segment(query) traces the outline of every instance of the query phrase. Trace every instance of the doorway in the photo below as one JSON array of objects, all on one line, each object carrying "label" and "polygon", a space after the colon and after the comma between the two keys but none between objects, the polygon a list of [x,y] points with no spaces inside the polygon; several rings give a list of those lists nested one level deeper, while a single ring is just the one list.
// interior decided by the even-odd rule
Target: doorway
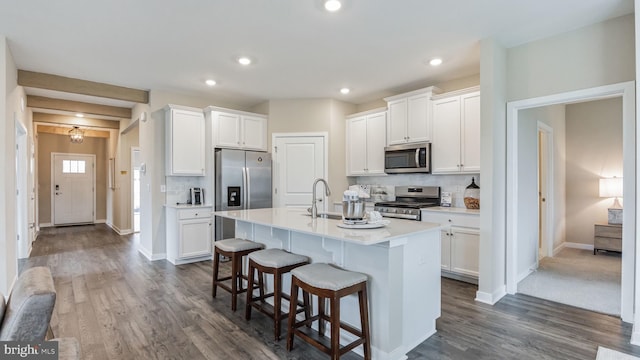
[{"label": "doorway", "polygon": [[624,209],[623,220],[621,286],[621,319],[626,322],[633,322],[634,292],[635,278],[634,274],[636,213],[635,204],[636,196],[635,111],[635,82],[627,82],[594,88],[574,91],[537,98],[508,102],[507,107],[507,198],[506,277],[507,293],[514,294],[517,290],[517,284],[520,277],[519,270],[527,266],[523,258],[528,246],[520,241],[529,237],[527,233],[531,223],[530,209],[522,195],[522,180],[525,175],[519,169],[519,159],[526,152],[519,142],[518,136],[522,122],[518,120],[520,110],[546,106],[612,98],[622,97],[623,159],[624,196],[632,205]]},{"label": "doorway", "polygon": [[[328,135],[324,133],[274,133],[272,138],[273,150],[273,178],[274,190],[273,203],[274,207],[309,207],[312,200],[312,186],[315,179],[320,178],[327,179],[328,174],[327,155],[327,141]],[[328,205],[323,189],[319,186],[315,191],[319,202],[318,211],[327,211]]]},{"label": "doorway", "polygon": [[52,168],[52,216],[54,225],[67,225],[93,223],[95,220],[95,155],[59,153],[51,153]]},{"label": "doorway", "polygon": [[132,214],[132,224],[134,233],[140,233],[140,197],[141,161],[140,148],[136,147],[131,147],[131,162],[132,170],[131,168],[132,180],[131,188],[132,194],[131,198]]},{"label": "doorway", "polygon": [[550,197],[553,192],[554,177],[553,166],[553,128],[540,121],[539,120],[537,123],[538,130],[538,142],[537,146],[538,162],[538,214],[539,234],[538,245],[537,262],[548,256],[553,256],[553,236],[554,232],[553,220],[554,216],[552,207],[548,205],[553,202]]},{"label": "doorway", "polygon": [[27,166],[27,131],[23,124],[15,117],[16,133],[15,174],[16,178],[16,217],[17,253],[19,259],[29,258],[32,243],[28,228],[28,204],[27,197],[28,193]]}]

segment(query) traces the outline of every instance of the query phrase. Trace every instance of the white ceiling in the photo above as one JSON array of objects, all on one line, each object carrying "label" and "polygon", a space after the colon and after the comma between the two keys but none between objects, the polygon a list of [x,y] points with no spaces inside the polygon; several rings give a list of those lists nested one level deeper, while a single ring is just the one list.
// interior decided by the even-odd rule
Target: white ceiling
[{"label": "white ceiling", "polygon": [[[100,1],[46,0],[0,1],[0,34],[7,36],[11,53],[19,69],[41,72],[141,89],[162,90],[215,99],[247,107],[272,99],[315,98],[334,98],[358,104],[373,101],[389,95],[479,73],[479,40],[493,36],[508,47],[546,37],[633,12],[633,0],[540,0],[530,1],[498,0],[344,0],[343,8],[335,14],[323,10],[321,0],[107,0]],[[250,55],[257,61],[249,67],[242,67],[234,61],[238,55]],[[427,65],[428,60],[435,56],[444,58],[444,64],[436,68]],[[203,84],[206,78],[214,78],[219,84],[212,89]],[[338,93],[344,85],[353,91],[346,96]]]}]

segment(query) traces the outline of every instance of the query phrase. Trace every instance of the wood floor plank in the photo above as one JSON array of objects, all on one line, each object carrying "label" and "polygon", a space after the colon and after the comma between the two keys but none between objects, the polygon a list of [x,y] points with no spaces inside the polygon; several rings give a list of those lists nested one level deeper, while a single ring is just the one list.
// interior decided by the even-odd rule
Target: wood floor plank
[{"label": "wood floor plank", "polygon": [[[220,290],[216,299],[211,298],[212,261],[175,266],[163,260],[150,262],[136,250],[133,236],[119,236],[105,225],[44,228],[34,244],[30,259],[20,262],[20,271],[33,266],[48,266],[52,272],[57,292],[57,301],[51,323],[55,337],[73,336],[81,342],[84,359],[193,359],[288,359],[325,360],[327,356],[311,346],[296,339],[292,352],[287,352],[284,340],[273,341],[273,321],[260,312],[253,312],[251,322],[244,319],[244,296],[240,297],[237,312],[230,311],[230,294]],[[477,286],[446,279],[442,279],[442,315],[437,321],[437,333],[408,353],[408,359],[509,359],[528,360],[551,359],[594,359],[599,345],[638,356],[640,348],[629,344],[631,325],[623,323],[617,318],[522,295],[509,295],[493,306],[474,301]],[[343,360],[362,359],[352,352],[342,356]],[[230,268],[227,262],[221,270],[227,274]]]}]

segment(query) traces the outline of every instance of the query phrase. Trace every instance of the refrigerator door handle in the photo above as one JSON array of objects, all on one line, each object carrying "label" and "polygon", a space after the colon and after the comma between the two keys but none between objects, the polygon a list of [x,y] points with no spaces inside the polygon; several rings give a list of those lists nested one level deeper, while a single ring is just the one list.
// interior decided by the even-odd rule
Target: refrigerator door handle
[{"label": "refrigerator door handle", "polygon": [[243,177],[244,197],[243,195],[244,205],[241,207],[244,209],[250,209],[250,202],[249,175],[249,168],[245,167],[243,167]]}]

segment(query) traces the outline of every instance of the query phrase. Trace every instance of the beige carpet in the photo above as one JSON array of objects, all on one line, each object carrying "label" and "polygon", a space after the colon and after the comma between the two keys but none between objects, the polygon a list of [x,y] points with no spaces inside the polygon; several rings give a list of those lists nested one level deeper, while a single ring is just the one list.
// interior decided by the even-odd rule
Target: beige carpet
[{"label": "beige carpet", "polygon": [[640,359],[640,358],[613,350],[599,346],[598,349],[596,360],[631,360]]},{"label": "beige carpet", "polygon": [[611,315],[619,316],[621,312],[620,298],[621,294],[621,254],[602,251],[594,256],[592,251],[569,248],[565,248],[554,257],[542,259],[538,269],[520,282],[518,286],[518,292],[524,294]]}]

